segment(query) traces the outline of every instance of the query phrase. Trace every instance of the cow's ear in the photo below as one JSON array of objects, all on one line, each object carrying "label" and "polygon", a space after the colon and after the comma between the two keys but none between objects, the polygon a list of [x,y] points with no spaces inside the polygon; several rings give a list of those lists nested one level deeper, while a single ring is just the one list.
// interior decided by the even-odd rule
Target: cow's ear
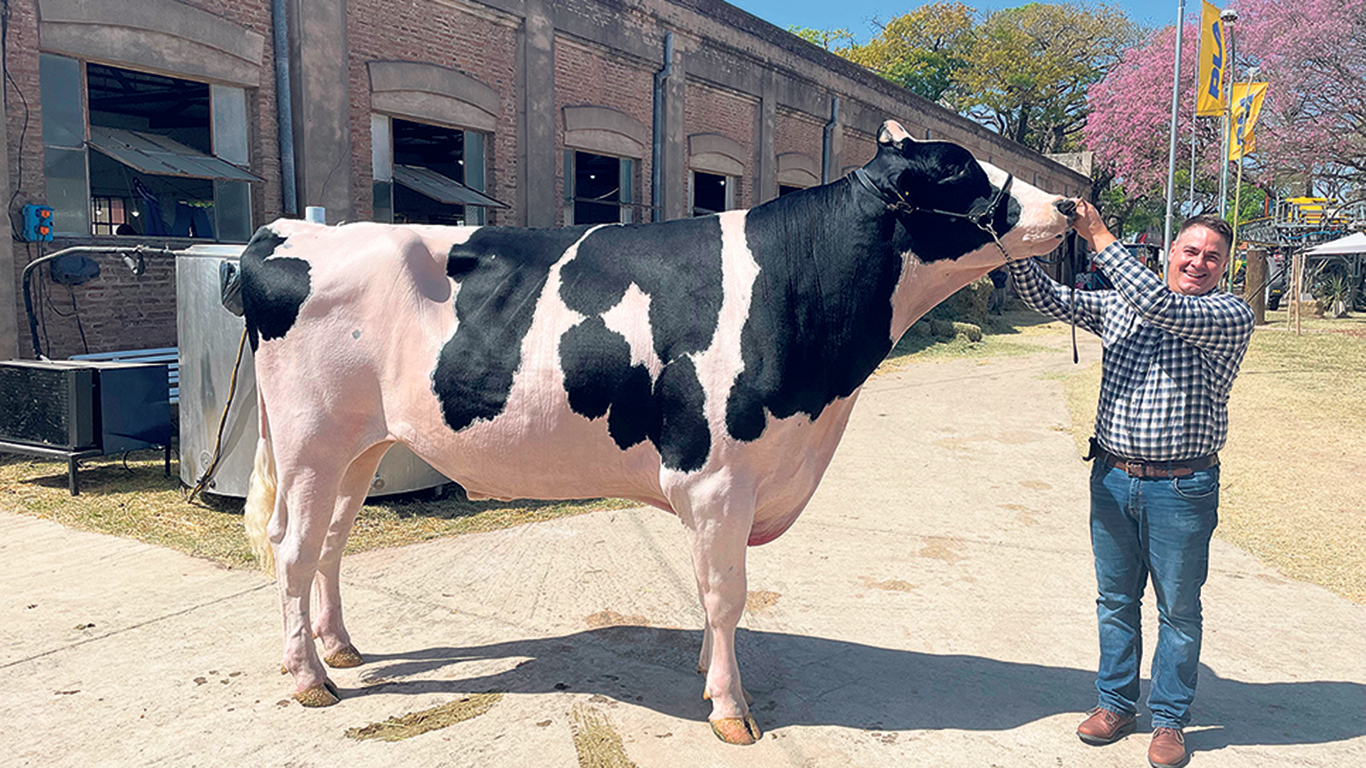
[{"label": "cow's ear", "polygon": [[878,134],[877,141],[880,146],[893,147],[899,150],[904,150],[910,143],[916,141],[899,123],[893,120],[887,120],[881,126]]}]

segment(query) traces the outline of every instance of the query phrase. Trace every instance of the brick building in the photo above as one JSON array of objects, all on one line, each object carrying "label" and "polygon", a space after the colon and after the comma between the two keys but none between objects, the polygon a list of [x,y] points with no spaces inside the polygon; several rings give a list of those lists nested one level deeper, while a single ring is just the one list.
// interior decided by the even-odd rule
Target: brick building
[{"label": "brick building", "polygon": [[[832,180],[873,157],[877,126],[891,116],[917,136],[949,139],[1043,189],[1070,196],[1084,193],[1089,179],[718,0],[5,0],[5,121],[0,123],[11,216],[2,225],[17,234],[23,204],[52,205],[57,238],[42,244],[0,239],[0,354],[32,356],[20,277],[26,263],[67,245],[146,244],[177,249],[204,242],[242,243],[263,223],[322,205],[329,223],[364,220],[547,226],[600,221],[644,221],[754,206],[787,191]],[[34,277],[44,351],[54,359],[84,352],[175,346],[174,260],[155,256],[136,278],[115,258],[97,257],[103,270],[99,278],[73,287],[52,282],[46,269]]]}]

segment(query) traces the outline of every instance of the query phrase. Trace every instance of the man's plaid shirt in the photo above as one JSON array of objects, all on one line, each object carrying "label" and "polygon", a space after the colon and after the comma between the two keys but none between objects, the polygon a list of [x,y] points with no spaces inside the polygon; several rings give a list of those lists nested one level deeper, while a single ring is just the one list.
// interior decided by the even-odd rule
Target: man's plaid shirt
[{"label": "man's plaid shirt", "polygon": [[1254,329],[1254,315],[1243,299],[1217,291],[1199,296],[1187,296],[1171,291],[1161,278],[1138,263],[1119,243],[1110,244],[1093,258],[1115,285],[1114,291],[1076,291],[1050,280],[1033,259],[1010,263],[1017,291],[1028,307],[1066,323],[1069,319],[1069,303],[1075,300],[1075,322],[1103,340],[1103,374],[1095,431],[1101,447],[1121,457],[1151,461],[1176,461],[1196,458],[1219,451],[1227,440],[1227,398]]}]

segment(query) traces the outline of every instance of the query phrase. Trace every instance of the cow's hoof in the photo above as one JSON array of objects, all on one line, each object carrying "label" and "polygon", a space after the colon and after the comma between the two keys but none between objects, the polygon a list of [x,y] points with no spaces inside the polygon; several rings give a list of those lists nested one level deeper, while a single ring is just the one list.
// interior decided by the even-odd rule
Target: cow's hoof
[{"label": "cow's hoof", "polygon": [[335,668],[350,668],[362,665],[364,661],[361,655],[353,645],[349,644],[328,655],[324,658],[324,662],[329,666]]},{"label": "cow's hoof", "polygon": [[762,736],[761,730],[753,717],[748,715],[743,718],[723,718],[709,721],[713,731],[720,740],[729,744],[740,745],[751,745],[757,742]]},{"label": "cow's hoof", "polygon": [[314,685],[295,693],[294,697],[302,706],[312,708],[332,706],[340,701],[340,697],[337,687],[329,680],[325,680],[322,684]]},{"label": "cow's hoof", "polygon": [[[754,701],[752,696],[748,692],[748,691],[742,688],[742,694],[747,706],[752,705]],[[703,701],[709,701],[711,698],[710,693],[704,689],[703,696]]]}]

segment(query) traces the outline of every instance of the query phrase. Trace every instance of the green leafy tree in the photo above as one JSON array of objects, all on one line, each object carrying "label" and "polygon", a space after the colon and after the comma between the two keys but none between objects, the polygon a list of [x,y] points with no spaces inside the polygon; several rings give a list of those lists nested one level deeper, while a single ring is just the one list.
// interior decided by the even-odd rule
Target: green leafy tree
[{"label": "green leafy tree", "polygon": [[849,30],[842,28],[824,30],[795,26],[789,26],[788,32],[826,50],[842,54],[847,49],[855,44],[855,37]]},{"label": "green leafy tree", "polygon": [[1087,120],[1087,88],[1104,78],[1125,51],[1139,41],[1141,30],[1118,8],[1071,3],[1035,4],[995,12],[977,28],[966,65],[955,72],[950,101],[961,111],[1011,139],[1045,153],[1069,151],[1077,147],[1078,135]]},{"label": "green leafy tree", "polygon": [[974,11],[963,3],[950,0],[939,0],[892,19],[865,45],[848,47],[840,54],[895,83],[931,100],[938,101],[954,86],[955,76],[966,65],[974,34]]}]

